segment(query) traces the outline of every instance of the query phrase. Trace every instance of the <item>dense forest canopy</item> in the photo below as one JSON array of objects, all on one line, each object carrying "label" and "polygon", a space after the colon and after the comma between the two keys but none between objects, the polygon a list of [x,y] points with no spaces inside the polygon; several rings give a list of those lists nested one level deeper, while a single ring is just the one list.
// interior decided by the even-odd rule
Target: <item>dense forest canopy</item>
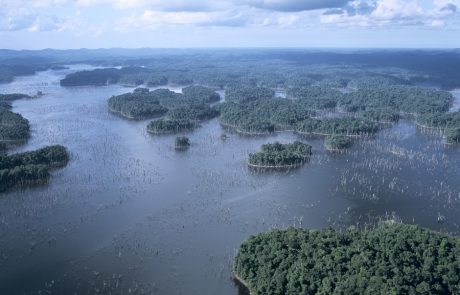
[{"label": "dense forest canopy", "polygon": [[123,116],[134,119],[143,119],[151,117],[161,116],[167,113],[170,119],[208,120],[218,116],[218,111],[209,107],[210,103],[217,101],[219,96],[215,91],[209,88],[201,86],[190,86],[183,89],[183,93],[176,93],[167,89],[158,89],[151,91],[147,88],[136,88],[133,92],[111,97],[108,101],[109,108],[113,111],[119,113]]},{"label": "dense forest canopy", "polygon": [[365,135],[369,135],[373,134],[377,132],[379,127],[377,123],[366,119],[351,117],[344,117],[340,118],[329,118],[319,119],[309,118],[300,122],[299,123],[296,131],[302,134],[334,135],[358,136]]},{"label": "dense forest canopy", "polygon": [[303,105],[307,108],[314,109],[333,109],[336,107],[339,100],[343,94],[337,90],[331,87],[325,86],[310,86],[306,87],[298,87],[288,88],[287,93],[288,97],[294,99],[298,99],[302,105]]},{"label": "dense forest canopy", "polygon": [[312,153],[311,151],[312,147],[310,145],[297,141],[293,143],[283,144],[277,142],[270,144],[266,144],[262,145],[261,150],[255,153],[249,154],[248,164],[255,167],[270,168],[270,167],[277,168],[287,167],[294,166],[298,166],[306,162],[310,157]]},{"label": "dense forest canopy", "polygon": [[339,151],[344,150],[352,146],[353,142],[353,141],[350,137],[343,135],[330,135],[325,138],[325,142],[324,144],[327,150],[334,151]]},{"label": "dense forest canopy", "polygon": [[339,107],[344,110],[350,112],[363,111],[369,109],[380,109],[385,108],[390,109],[396,112],[400,112],[414,114],[420,114],[436,112],[446,112],[449,108],[452,101],[452,94],[446,92],[428,88],[402,85],[393,85],[385,87],[374,87],[370,89],[362,89],[344,94],[339,101]]},{"label": "dense forest canopy", "polygon": [[2,192],[14,187],[25,187],[37,184],[46,183],[50,177],[50,169],[61,167],[66,165],[69,159],[68,153],[65,147],[58,145],[46,147],[33,151],[10,155],[6,155],[0,156],[0,191]]},{"label": "dense forest canopy", "polygon": [[388,224],[372,230],[359,231],[351,229],[341,233],[330,228],[319,231],[312,231],[301,229],[276,230],[250,237],[241,247],[236,257],[234,266],[235,272],[249,287],[252,295],[342,294],[460,294],[460,239],[427,230],[414,225]]},{"label": "dense forest canopy", "polygon": [[28,138],[30,134],[30,128],[29,121],[21,116],[23,115],[15,113],[4,107],[0,107],[0,141],[19,141],[24,140]]},{"label": "dense forest canopy", "polygon": [[155,120],[150,122],[147,126],[147,132],[154,134],[166,134],[183,132],[190,131],[197,127],[197,123],[191,121],[186,119],[161,119]]}]

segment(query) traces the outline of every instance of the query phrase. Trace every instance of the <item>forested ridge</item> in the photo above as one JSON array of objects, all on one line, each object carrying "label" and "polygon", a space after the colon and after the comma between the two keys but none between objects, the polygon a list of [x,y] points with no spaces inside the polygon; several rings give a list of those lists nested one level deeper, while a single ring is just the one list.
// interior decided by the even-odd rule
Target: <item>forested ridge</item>
[{"label": "forested ridge", "polygon": [[277,230],[252,236],[242,244],[235,259],[234,272],[250,287],[251,295],[340,294],[460,294],[460,239],[421,228],[415,225],[395,224],[386,224],[371,230],[358,230],[350,229],[342,233],[330,228],[317,231],[291,228],[287,230]]}]

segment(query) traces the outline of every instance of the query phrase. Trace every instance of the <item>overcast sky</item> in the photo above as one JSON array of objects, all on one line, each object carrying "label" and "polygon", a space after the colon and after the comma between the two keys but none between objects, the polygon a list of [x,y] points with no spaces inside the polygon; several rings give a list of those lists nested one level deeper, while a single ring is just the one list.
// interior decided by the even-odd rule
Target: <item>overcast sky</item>
[{"label": "overcast sky", "polygon": [[158,47],[162,48],[177,47],[338,47],[357,48],[362,47],[445,48],[460,47],[460,0],[234,0],[11,0],[0,0],[0,48],[23,49],[57,48]]}]

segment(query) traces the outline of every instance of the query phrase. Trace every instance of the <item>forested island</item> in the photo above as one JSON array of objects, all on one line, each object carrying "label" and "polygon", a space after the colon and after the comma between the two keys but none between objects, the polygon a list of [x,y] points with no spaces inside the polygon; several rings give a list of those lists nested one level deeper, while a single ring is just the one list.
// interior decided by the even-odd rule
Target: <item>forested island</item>
[{"label": "forested island", "polygon": [[312,153],[312,147],[299,141],[295,141],[294,143],[282,144],[278,142],[270,144],[264,144],[258,152],[249,154],[248,165],[254,168],[272,169],[296,168],[308,161]]},{"label": "forested island", "polygon": [[323,136],[333,135],[356,136],[366,136],[371,135],[377,132],[379,127],[376,122],[364,119],[351,117],[343,117],[341,118],[333,118],[317,119],[309,118],[298,123],[296,131],[297,133],[302,134],[325,135]]},{"label": "forested island", "polygon": [[62,167],[66,165],[69,159],[68,153],[65,147],[58,145],[46,147],[33,151],[9,155],[4,155],[0,156],[0,192],[3,192],[11,188],[24,188],[33,185],[46,183],[50,177],[50,169]]},{"label": "forested island", "polygon": [[182,132],[191,131],[199,125],[197,123],[190,120],[184,119],[161,119],[155,120],[150,122],[147,126],[147,131],[150,133],[159,135],[160,134],[170,134]]},{"label": "forested island", "polygon": [[398,224],[384,224],[372,230],[358,230],[352,229],[342,232],[329,228],[317,231],[301,229],[276,230],[253,236],[243,243],[235,259],[234,268],[235,276],[249,288],[252,295],[341,294],[460,294],[460,239],[412,225]]},{"label": "forested island", "polygon": [[210,108],[210,104],[218,100],[218,94],[210,88],[199,86],[190,86],[183,89],[183,93],[176,93],[167,89],[158,89],[151,91],[146,88],[136,88],[133,92],[111,97],[108,101],[108,105],[110,110],[130,119],[144,119],[161,116],[168,114],[168,119],[181,120],[194,120],[199,121],[212,119],[220,113],[214,109]]}]

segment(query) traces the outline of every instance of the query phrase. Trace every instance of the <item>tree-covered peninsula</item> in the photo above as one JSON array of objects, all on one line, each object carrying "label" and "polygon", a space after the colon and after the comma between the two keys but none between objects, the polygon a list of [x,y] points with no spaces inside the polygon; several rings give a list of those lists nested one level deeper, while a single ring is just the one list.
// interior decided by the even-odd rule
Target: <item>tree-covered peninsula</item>
[{"label": "tree-covered peninsula", "polygon": [[297,141],[293,142],[295,143],[283,144],[277,142],[270,144],[264,144],[258,152],[249,154],[248,165],[255,168],[293,168],[298,167],[308,161],[312,153],[310,145]]},{"label": "tree-covered peninsula", "polygon": [[20,114],[15,113],[4,107],[0,107],[0,142],[10,142],[23,141],[27,139],[30,135],[30,128],[29,121],[21,116]]},{"label": "tree-covered peninsula", "polygon": [[46,183],[50,177],[50,169],[62,167],[66,165],[69,159],[69,155],[65,147],[58,145],[46,147],[33,151],[9,155],[4,155],[0,156],[0,192],[3,192],[13,187],[22,188],[33,185]]},{"label": "tree-covered peninsula", "polygon": [[330,228],[318,231],[299,229],[277,230],[253,236],[243,243],[235,259],[234,270],[237,279],[241,280],[250,290],[253,295],[339,294],[454,294],[460,294],[460,239],[431,231],[414,225],[394,224],[386,224],[371,230],[360,231],[351,229],[341,233]]}]

